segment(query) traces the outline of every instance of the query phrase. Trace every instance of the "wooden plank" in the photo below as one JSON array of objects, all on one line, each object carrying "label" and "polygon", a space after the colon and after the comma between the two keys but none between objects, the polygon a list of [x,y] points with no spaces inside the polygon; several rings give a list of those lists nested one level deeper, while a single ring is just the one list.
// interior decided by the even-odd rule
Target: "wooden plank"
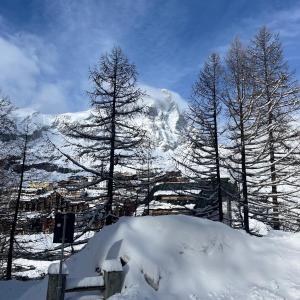
[{"label": "wooden plank", "polygon": [[123,277],[123,271],[114,271],[108,272],[104,271],[105,288],[104,293],[104,299],[107,299],[114,295],[114,294],[119,293],[121,292],[124,278]]},{"label": "wooden plank", "polygon": [[91,287],[76,287],[68,289],[65,290],[65,293],[78,292],[95,291],[104,291],[105,289],[105,287],[103,286],[93,286]]},{"label": "wooden plank", "polygon": [[104,295],[104,299],[107,299],[113,295],[117,293],[120,293],[122,289],[123,281],[124,277],[122,265],[120,259],[115,258],[117,259],[109,259],[105,260],[102,266],[102,270],[104,271],[104,278],[105,286]]},{"label": "wooden plank", "polygon": [[[60,274],[49,274],[48,282],[47,297],[46,299],[49,300],[60,300],[64,299],[64,293],[61,294],[61,298],[63,299],[59,299],[58,295],[59,279]],[[66,279],[66,274],[62,274],[62,291],[64,291]]]},{"label": "wooden plank", "polygon": [[68,278],[66,285],[66,287],[65,292],[84,291],[104,290],[104,281],[103,276],[93,276],[95,277],[75,278]]}]

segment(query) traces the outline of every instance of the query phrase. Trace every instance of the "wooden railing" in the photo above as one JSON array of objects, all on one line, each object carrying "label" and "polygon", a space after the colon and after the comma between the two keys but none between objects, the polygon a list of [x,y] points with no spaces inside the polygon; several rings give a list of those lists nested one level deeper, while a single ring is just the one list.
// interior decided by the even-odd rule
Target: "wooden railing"
[{"label": "wooden railing", "polygon": [[48,281],[47,300],[65,300],[65,293],[74,292],[99,291],[99,294],[102,295],[103,299],[107,299],[111,296],[117,293],[121,293],[124,278],[124,274],[122,264],[120,258],[111,258],[105,260],[102,265],[101,272],[102,270],[102,275],[92,277],[72,278],[68,272],[66,267],[64,264],[63,270],[63,274],[60,275],[58,271],[59,269],[58,264],[52,264],[49,268]]}]

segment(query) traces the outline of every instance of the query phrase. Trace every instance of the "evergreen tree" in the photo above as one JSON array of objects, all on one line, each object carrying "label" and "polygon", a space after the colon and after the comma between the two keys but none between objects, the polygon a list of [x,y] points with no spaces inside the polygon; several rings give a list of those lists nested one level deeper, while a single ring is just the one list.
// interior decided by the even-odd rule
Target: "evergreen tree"
[{"label": "evergreen tree", "polygon": [[9,239],[9,243],[7,259],[6,278],[9,281],[12,277],[12,269],[13,255],[15,239],[16,232],[18,219],[19,209],[22,190],[24,182],[25,165],[26,161],[27,154],[28,140],[28,125],[24,133],[24,145],[22,150],[21,161],[21,166],[20,179],[18,188],[17,197],[15,201],[13,217],[11,224]]},{"label": "evergreen tree", "polygon": [[8,207],[9,202],[11,198],[11,190],[16,182],[16,177],[12,167],[12,162],[14,161],[17,154],[15,150],[15,143],[16,125],[12,117],[13,107],[8,98],[2,96],[0,99],[0,250],[3,255],[0,261],[0,278],[4,277],[6,273],[7,261],[7,252],[9,241],[9,232],[8,232],[11,220],[11,212]]}]

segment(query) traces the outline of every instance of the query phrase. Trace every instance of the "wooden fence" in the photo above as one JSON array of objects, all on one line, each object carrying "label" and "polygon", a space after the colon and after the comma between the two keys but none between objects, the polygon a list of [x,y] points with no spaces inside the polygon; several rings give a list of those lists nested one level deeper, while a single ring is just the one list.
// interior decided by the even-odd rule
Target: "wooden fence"
[{"label": "wooden fence", "polygon": [[124,260],[117,255],[116,254],[116,247],[119,251],[122,241],[118,241],[113,245],[108,253],[106,258],[102,264],[101,269],[101,275],[92,277],[85,277],[75,278],[70,275],[65,264],[64,263],[62,275],[59,274],[59,263],[55,263],[50,266],[48,272],[48,279],[47,300],[65,300],[65,293],[80,292],[99,291],[99,295],[101,295],[102,299],[106,299],[115,294],[121,292],[125,274],[124,274],[121,260],[124,266]]}]

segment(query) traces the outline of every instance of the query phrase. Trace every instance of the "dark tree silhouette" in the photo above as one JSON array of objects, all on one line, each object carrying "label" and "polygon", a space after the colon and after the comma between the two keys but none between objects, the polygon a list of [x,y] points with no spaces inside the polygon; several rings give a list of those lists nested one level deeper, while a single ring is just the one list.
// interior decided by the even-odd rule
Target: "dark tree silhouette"
[{"label": "dark tree silhouette", "polygon": [[[114,193],[124,181],[129,179],[119,174],[125,174],[137,160],[136,150],[142,142],[143,136],[143,131],[136,125],[135,118],[144,111],[141,103],[141,99],[144,94],[140,89],[136,87],[137,74],[135,66],[130,63],[120,48],[114,47],[111,52],[101,57],[98,65],[90,71],[90,78],[93,88],[89,93],[91,101],[91,113],[89,118],[83,122],[78,122],[65,124],[64,132],[66,136],[72,139],[72,144],[77,147],[79,160],[69,157],[76,165],[93,174],[100,180],[107,180],[107,192],[106,215],[111,215],[114,199],[118,196]],[[92,159],[92,166],[83,165],[80,160],[85,158]],[[109,218],[106,222],[110,223]]]},{"label": "dark tree silhouette", "polygon": [[199,75],[193,87],[192,99],[186,114],[188,125],[184,133],[186,137],[186,141],[188,146],[188,151],[184,151],[183,159],[176,160],[187,172],[193,180],[199,180],[203,182],[204,179],[210,182],[209,187],[213,202],[211,209],[215,210],[217,206],[218,215],[217,217],[219,221],[223,221],[222,196],[222,191],[220,169],[219,138],[220,130],[218,120],[221,109],[221,100],[223,85],[223,69],[218,55],[214,53],[209,57]]}]

